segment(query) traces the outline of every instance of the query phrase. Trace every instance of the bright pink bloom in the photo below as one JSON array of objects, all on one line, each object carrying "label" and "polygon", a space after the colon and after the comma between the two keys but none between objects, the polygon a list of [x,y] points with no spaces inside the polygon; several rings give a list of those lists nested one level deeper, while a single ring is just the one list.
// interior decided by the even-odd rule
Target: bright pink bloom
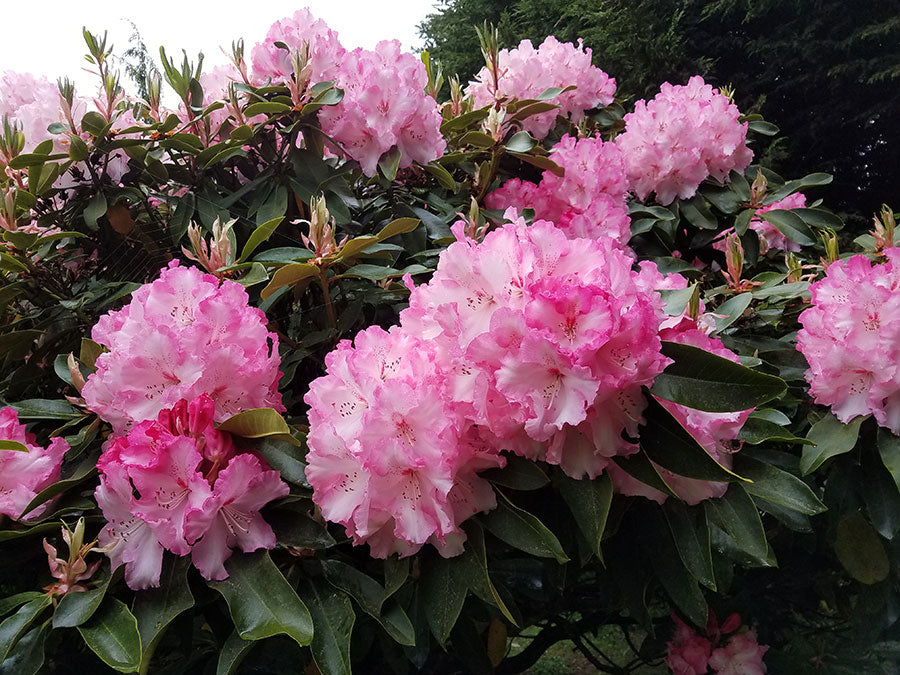
[{"label": "bright pink bloom", "polygon": [[[276,21],[270,28],[263,42],[255,44],[251,52],[253,78],[260,85],[269,80],[275,83],[285,82],[294,75],[289,50],[301,50],[304,44],[308,45],[311,68],[310,84],[335,80],[346,55],[346,51],[339,41],[337,33],[329,28],[322,20],[314,18],[308,9],[304,8],[295,12],[292,16]],[[276,42],[282,42],[288,49],[277,46]]]},{"label": "bright pink bloom", "polygon": [[68,136],[51,134],[48,130],[49,124],[66,122],[60,104],[59,88],[44,77],[36,77],[32,74],[7,71],[0,78],[0,119],[4,115],[8,115],[11,121],[17,122],[25,135],[24,153],[32,152],[39,143],[53,138],[56,151],[68,152]]},{"label": "bright pink bloom", "polygon": [[[27,432],[24,424],[19,423],[17,411],[10,407],[0,408],[0,439],[18,442],[26,446],[28,451],[8,450],[0,450],[0,516],[6,515],[12,518],[22,518],[24,510],[36,495],[45,488],[59,480],[61,464],[69,446],[65,440],[59,437],[51,438],[49,446],[44,448],[36,444],[35,436]],[[47,508],[45,503],[24,515],[26,520],[38,517]]]},{"label": "bright pink bloom", "polygon": [[460,554],[465,537],[458,524],[473,514],[496,506],[493,490],[475,472],[504,463],[495,450],[480,442],[449,395],[445,379],[437,369],[433,343],[419,339],[396,327],[387,332],[375,326],[358,333],[353,344],[344,340],[326,358],[327,374],[311,383],[308,395],[310,428],[307,478],[314,489],[314,498],[326,519],[343,524],[356,543],[368,543],[373,556],[411,555],[429,541],[446,556]]},{"label": "bright pink bloom", "polygon": [[193,564],[199,569],[205,578],[219,580],[227,578],[224,562],[230,557],[232,549],[239,546],[244,552],[274,548],[276,542],[274,533],[258,511],[271,500],[288,495],[289,488],[281,479],[278,471],[264,470],[259,460],[251,454],[241,454],[232,458],[226,467],[217,474],[212,493],[198,508],[186,525],[187,540],[194,541],[191,551]]},{"label": "bright pink bloom", "polygon": [[659,204],[669,204],[677,197],[683,199],[692,197],[701,183],[710,176],[724,182],[732,170],[741,171],[749,165],[753,154],[746,144],[747,123],[739,121],[740,111],[731,101],[698,76],[693,76],[686,85],[663,84],[660,93],[648,103],[643,100],[637,101],[634,111],[625,115],[626,130],[616,140],[624,155],[627,176],[633,192],[642,200],[654,191]]},{"label": "bright pink bloom", "polygon": [[125,433],[136,422],[154,419],[162,409],[170,408],[182,399],[191,399],[206,392],[216,405],[215,420],[221,421],[243,410],[262,407],[284,410],[276,387],[280,376],[277,336],[267,331],[264,313],[248,305],[248,295],[240,284],[203,274],[194,267],[179,267],[175,260],[155,281],[136,290],[128,306],[101,317],[92,332],[92,338],[110,350],[97,358],[97,371],[89,377],[82,393],[89,407],[112,425],[117,434]]},{"label": "bright pink bloom", "polygon": [[534,99],[550,88],[564,89],[572,85],[576,88],[553,97],[550,101],[559,105],[559,109],[531,116],[523,121],[522,126],[540,140],[555,126],[557,114],[576,122],[584,118],[586,110],[609,105],[614,100],[616,81],[591,63],[592,49],[583,47],[582,39],[577,44],[560,42],[553,36],[548,36],[536,50],[530,40],[523,40],[515,49],[499,51],[499,89],[494,92],[493,77],[485,66],[466,89],[466,94],[474,99],[476,107],[484,107],[504,99]]},{"label": "bright pink bloom", "polygon": [[733,635],[726,646],[714,650],[709,659],[709,664],[717,675],[764,675],[768,670],[762,660],[765,652],[770,648],[766,645],[759,645],[755,634],[752,630],[745,633],[738,633]]},{"label": "bright pink bloom", "polygon": [[829,265],[825,277],[811,286],[812,305],[800,315],[801,330],[797,334],[797,347],[810,365],[805,375],[816,403],[830,406],[839,420],[845,423],[860,415],[872,414],[880,425],[900,435],[900,248],[887,248],[884,252],[888,262],[876,265],[867,257],[859,255]]},{"label": "bright pink bloom", "polygon": [[518,213],[527,208],[534,209],[536,218],[553,222],[571,238],[609,238],[624,247],[630,238],[630,223],[626,203],[627,183],[622,155],[616,143],[603,143],[600,137],[577,139],[565,135],[554,148],[551,158],[566,171],[562,177],[545,170],[538,185],[513,179],[486,196],[485,205],[493,210],[514,207]]},{"label": "bright pink bloom", "polygon": [[366,176],[376,175],[379,158],[394,146],[400,151],[400,168],[408,167],[414,162],[427,163],[441,156],[446,146],[440,131],[441,117],[436,101],[424,91],[428,79],[424,65],[414,54],[401,52],[400,41],[380,41],[373,51],[357,49],[344,55],[335,83],[344,90],[344,97],[340,104],[323,108],[319,114],[323,131],[339,143],[349,157],[358,161]]},{"label": "bright pink bloom", "polygon": [[140,422],[127,435],[114,439],[98,461],[102,479],[95,495],[108,523],[99,536],[103,545],[118,542],[108,553],[114,566],[126,564],[126,582],[134,589],[158,586],[162,551],[169,550],[178,555],[192,554],[195,565],[207,579],[223,579],[228,577],[223,565],[236,545],[246,551],[274,547],[275,541],[271,529],[261,518],[258,510],[267,503],[288,493],[288,488],[276,471],[265,470],[257,457],[237,451],[231,437],[213,428],[214,402],[205,394],[189,402],[181,400],[170,410],[161,411],[156,421]]}]

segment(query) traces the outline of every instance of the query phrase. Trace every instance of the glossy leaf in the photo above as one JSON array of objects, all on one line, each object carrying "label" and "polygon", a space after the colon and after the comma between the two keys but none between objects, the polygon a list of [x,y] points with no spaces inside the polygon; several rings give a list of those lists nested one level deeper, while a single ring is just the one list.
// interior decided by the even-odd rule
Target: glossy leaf
[{"label": "glossy leaf", "polygon": [[710,543],[709,527],[704,509],[690,506],[678,501],[670,499],[663,504],[663,511],[680,557],[686,569],[703,585],[716,590]]},{"label": "glossy leaf", "polygon": [[899,492],[900,490],[900,437],[894,435],[884,428],[879,427],[877,435],[877,445],[880,456],[885,467],[891,475]]},{"label": "glossy leaf", "polygon": [[789,210],[777,209],[774,209],[757,214],[762,218],[774,226],[786,237],[790,240],[803,246],[814,246],[816,243],[816,238],[813,232],[802,218],[798,215]]},{"label": "glossy leaf", "polygon": [[252,640],[243,640],[235,630],[226,640],[219,652],[216,669],[216,675],[232,675],[236,673],[241,663],[257,643]]},{"label": "glossy leaf", "polygon": [[315,663],[322,675],[349,675],[353,672],[350,660],[350,642],[355,616],[350,600],[345,594],[327,585],[316,583],[309,579],[303,579],[300,586],[300,592],[311,613],[315,629],[310,646]]},{"label": "glossy leaf", "polygon": [[837,526],[834,547],[839,561],[852,577],[864,584],[870,585],[884,580],[890,572],[890,564],[885,548],[876,532],[860,513],[856,512],[841,519]]},{"label": "glossy leaf", "polygon": [[291,435],[291,430],[280,414],[272,408],[256,408],[239,413],[227,419],[217,427],[219,431],[227,432],[240,437],[253,439],[266,438],[282,441],[298,446],[300,442]]},{"label": "glossy leaf", "polygon": [[512,625],[518,625],[519,621],[512,614],[498,592],[492,581],[488,570],[487,555],[482,527],[475,521],[471,521],[464,526],[467,537],[462,560],[468,566],[467,577],[468,588],[480,599],[495,605]]},{"label": "glossy leaf", "polygon": [[728,534],[739,548],[758,561],[765,562],[768,554],[768,545],[758,510],[742,485],[733,483],[722,498],[708,500],[704,503],[709,518],[721,526]]},{"label": "glossy leaf", "polygon": [[261,292],[261,296],[263,300],[267,299],[276,291],[285,286],[291,286],[305,279],[315,277],[320,274],[319,268],[315,265],[303,263],[296,263],[280,267],[273,276],[270,282]]},{"label": "glossy leaf", "polygon": [[842,424],[832,413],[827,413],[824,417],[813,425],[807,435],[807,439],[811,441],[816,445],[804,446],[800,464],[800,468],[803,475],[807,475],[820,467],[824,462],[832,457],[849,452],[855,447],[859,433],[859,429],[864,417],[858,417],[847,424]]},{"label": "glossy leaf", "polygon": [[105,596],[110,583],[114,575],[108,575],[99,586],[84,592],[69,593],[62,597],[54,612],[52,623],[53,628],[77,627],[89,620],[99,607]]},{"label": "glossy leaf", "polygon": [[468,587],[466,576],[467,566],[455,558],[434,557],[427,564],[423,565],[419,584],[427,621],[436,639],[442,645],[447,641],[463,607]]},{"label": "glossy leaf", "polygon": [[309,611],[272,561],[266,551],[247,554],[235,553],[225,564],[230,577],[222,581],[210,582],[209,585],[223,595],[227,603],[238,634],[245,640],[256,640],[280,634],[288,635],[301,646],[309,645],[313,635],[313,625]]},{"label": "glossy leaf", "polygon": [[693,346],[663,341],[662,353],[674,361],[655,380],[650,392],[661,398],[699,410],[711,412],[725,412],[745,410],[756,407],[782,395],[787,389],[785,382],[779,378],[758,372],[719,356]]},{"label": "glossy leaf", "polygon": [[272,235],[280,223],[284,220],[284,216],[278,216],[261,224],[253,231],[245,244],[237,261],[238,263],[246,261],[255,250]]},{"label": "glossy leaf", "polygon": [[556,559],[560,563],[566,563],[569,559],[555,535],[535,516],[515,506],[501,494],[498,500],[498,507],[486,515],[482,521],[485,527],[498,538],[511,546],[536,556]]},{"label": "glossy leaf", "polygon": [[797,477],[770,464],[752,458],[740,452],[734,456],[734,470],[754,482],[743,485],[749,494],[760,497],[768,501],[808,515],[814,515],[827,511],[826,507],[816,496],[810,487]]},{"label": "glossy leaf", "polygon": [[498,485],[522,491],[536,490],[549,484],[550,480],[541,468],[533,462],[516,455],[508,455],[506,467],[490,469],[481,473],[482,477]]},{"label": "glossy leaf", "polygon": [[47,622],[30,630],[19,640],[6,659],[0,665],[0,673],[15,673],[15,675],[34,675],[42,669],[45,659],[45,640],[51,629]]},{"label": "glossy leaf", "polygon": [[608,474],[604,474],[594,479],[573,479],[561,473],[558,484],[560,492],[573,515],[578,527],[590,546],[593,553],[602,559],[601,540],[604,532],[613,494],[613,486]]},{"label": "glossy leaf", "polygon": [[77,629],[88,646],[102,661],[115,670],[128,673],[138,670],[141,662],[141,641],[136,619],[125,604],[116,598],[108,597],[86,623],[80,625]]},{"label": "glossy leaf", "polygon": [[0,623],[0,663],[6,658],[29,627],[51,603],[51,598],[43,593],[40,597],[30,600],[22,606],[13,614]]},{"label": "glossy leaf", "polygon": [[159,588],[140,591],[136,594],[133,609],[137,621],[142,647],[142,664],[146,669],[146,660],[151,658],[156,644],[166,629],[177,616],[194,606],[194,599],[189,588],[187,573],[191,565],[190,560],[186,557],[167,556],[164,560]]}]

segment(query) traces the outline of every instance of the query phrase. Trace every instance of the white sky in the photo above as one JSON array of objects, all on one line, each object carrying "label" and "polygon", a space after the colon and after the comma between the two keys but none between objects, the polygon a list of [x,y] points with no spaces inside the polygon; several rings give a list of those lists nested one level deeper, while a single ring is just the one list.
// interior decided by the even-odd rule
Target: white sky
[{"label": "white sky", "polygon": [[[253,45],[262,39],[271,24],[305,6],[337,32],[343,45],[348,48],[360,47],[371,48],[381,39],[399,39],[407,50],[421,45],[416,26],[433,8],[434,0],[206,0],[142,0],[128,2],[104,0],[26,0],[1,3],[4,29],[0,45],[0,71],[14,70],[47,76],[52,82],[64,74],[74,80],[81,94],[93,94],[98,80],[83,70],[86,48],[80,31],[83,25],[96,34],[107,30],[116,53],[121,54],[127,47],[131,29],[126,19],[135,22],[151,55],[157,62],[159,46],[164,45],[169,56],[180,58],[182,48],[193,59],[200,50],[205,54],[204,68],[227,62],[219,47],[229,48],[233,39],[244,37],[246,57]],[[123,85],[133,93],[133,85],[123,72]]]}]

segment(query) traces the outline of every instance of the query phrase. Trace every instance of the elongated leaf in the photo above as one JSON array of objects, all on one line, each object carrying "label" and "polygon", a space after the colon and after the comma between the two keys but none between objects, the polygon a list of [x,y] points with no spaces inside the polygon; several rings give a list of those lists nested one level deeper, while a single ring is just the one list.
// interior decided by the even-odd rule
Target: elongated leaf
[{"label": "elongated leaf", "polygon": [[20,419],[36,419],[40,420],[57,419],[67,420],[81,417],[83,414],[66,401],[46,399],[31,399],[12,403],[9,405],[16,410]]},{"label": "elongated leaf", "polygon": [[772,465],[752,458],[742,453],[734,456],[734,469],[753,482],[744,486],[749,494],[763,498],[769,502],[783,506],[807,515],[815,515],[828,510],[816,496],[808,485],[795,476]]},{"label": "elongated leaf", "polygon": [[127,673],[139,670],[141,659],[141,641],[136,619],[125,604],[116,598],[108,597],[88,621],[77,628],[85,642],[101,660],[115,670]]},{"label": "elongated leaf", "polygon": [[674,361],[656,379],[650,392],[661,398],[699,410],[711,412],[725,412],[745,410],[756,407],[782,395],[787,389],[786,383],[779,378],[756,371],[704,350],[688,345],[663,341],[662,353]]},{"label": "elongated leaf", "polygon": [[54,497],[80,484],[96,474],[96,466],[95,462],[89,460],[85,460],[74,470],[68,478],[56,482],[48,486],[39,492],[28,504],[23,512],[23,516],[27,514],[39,506],[45,503]]},{"label": "elongated leaf", "polygon": [[549,484],[550,480],[541,468],[533,462],[516,455],[508,455],[506,467],[491,469],[483,472],[481,476],[498,485],[518,490],[526,491],[539,489]]},{"label": "elongated leaf", "polygon": [[164,561],[159,588],[141,591],[136,594],[134,605],[134,613],[137,621],[142,647],[142,665],[147,666],[143,662],[152,657],[154,647],[172,621],[180,614],[194,606],[194,599],[190,591],[186,573],[190,567],[190,560],[186,557],[168,556]]},{"label": "elongated leaf", "polygon": [[526,131],[520,131],[515,134],[509,139],[505,145],[506,149],[512,152],[525,153],[531,150],[538,142]]},{"label": "elongated leaf", "polygon": [[69,593],[64,596],[55,609],[52,622],[53,628],[76,627],[88,621],[99,607],[105,596],[110,583],[114,575],[110,574],[98,587],[83,592]]},{"label": "elongated leaf", "polygon": [[716,588],[710,544],[709,526],[703,509],[688,506],[680,501],[670,499],[664,503],[663,510],[678,552],[685,567],[699,582],[713,590]]},{"label": "elongated leaf", "polygon": [[28,447],[21,443],[12,440],[0,439],[0,451],[7,451],[28,452]]},{"label": "elongated leaf", "polygon": [[695,578],[688,571],[683,563],[669,531],[665,524],[657,521],[659,515],[651,521],[647,541],[650,561],[661,584],[677,607],[696,625],[705,625],[708,612],[705,598]]},{"label": "elongated leaf", "polygon": [[837,525],[834,547],[839,561],[852,577],[864,584],[870,585],[884,580],[890,572],[890,562],[884,547],[878,535],[861,513],[857,512],[843,518]]},{"label": "elongated leaf", "polygon": [[898,490],[900,490],[900,437],[896,436],[892,434],[884,428],[879,427],[878,431],[877,440],[878,450],[884,465],[891,475]]},{"label": "elongated leaf", "polygon": [[13,610],[23,605],[44,595],[44,593],[33,591],[26,591],[4,598],[0,599],[0,617],[4,616]]},{"label": "elongated leaf", "polygon": [[292,109],[288,104],[271,101],[255,102],[247,106],[243,112],[246,117],[249,118],[259,114],[272,115],[278,115],[286,113]]},{"label": "elongated leaf", "polygon": [[419,584],[428,623],[436,639],[442,645],[447,641],[463,607],[468,587],[466,575],[468,568],[463,562],[454,558],[447,559],[440,557],[436,557],[423,566]]},{"label": "elongated leaf", "polygon": [[833,414],[829,413],[813,425],[807,435],[808,439],[816,445],[804,447],[800,463],[801,472],[806,475],[816,470],[829,458],[851,451],[856,444],[858,438],[860,426],[865,417],[857,417],[847,424],[842,424]]},{"label": "elongated leaf", "polygon": [[257,446],[257,450],[266,460],[272,468],[278,470],[286,481],[304,487],[309,487],[305,474],[306,465],[298,458],[302,455],[294,443],[288,443],[278,438],[269,437],[262,440]]},{"label": "elongated leaf", "polygon": [[238,263],[246,261],[255,250],[272,235],[280,223],[284,220],[284,216],[278,216],[261,224],[253,231],[245,244],[237,261]]},{"label": "elongated leaf", "polygon": [[513,625],[519,624],[499,594],[490,577],[487,565],[487,558],[483,528],[475,521],[469,521],[466,525],[465,529],[467,536],[466,546],[463,554],[462,559],[468,566],[467,577],[468,588],[478,597],[486,602],[494,604]]},{"label": "elongated leaf", "polygon": [[743,480],[742,478],[716,461],[662,405],[652,397],[648,395],[646,408],[643,414],[645,421],[639,432],[640,446],[650,460],[666,469],[684,477],[713,481],[722,481]]},{"label": "elongated leaf", "polygon": [[273,276],[270,282],[260,293],[262,299],[266,300],[276,291],[285,286],[291,286],[303,280],[318,276],[320,271],[318,267],[312,264],[300,263],[296,263],[283,266],[278,269]]},{"label": "elongated leaf", "polygon": [[598,557],[602,558],[601,541],[605,528],[613,493],[612,483],[608,475],[604,474],[594,480],[575,480],[561,473],[559,480],[559,490],[573,515],[578,526],[593,551]]},{"label": "elongated leaf", "polygon": [[257,408],[244,411],[233,416],[223,422],[217,427],[219,431],[225,431],[244,438],[269,438],[286,442],[297,446],[301,443],[291,435],[290,428],[279,413],[271,408]]},{"label": "elongated leaf", "polygon": [[659,472],[656,466],[650,461],[645,452],[640,451],[627,456],[614,456],[613,461],[626,473],[637,480],[671,497],[679,499],[679,497],[666,482]]},{"label": "elongated leaf", "polygon": [[28,628],[51,603],[50,597],[46,595],[42,596],[29,601],[19,608],[17,612],[5,619],[0,625],[0,663],[5,659]]},{"label": "elongated leaf", "polygon": [[216,675],[231,675],[236,672],[241,663],[257,643],[252,640],[245,640],[235,631],[227,639],[219,652],[216,671]]},{"label": "elongated leaf", "polygon": [[509,545],[536,556],[554,558],[562,564],[569,560],[557,538],[540,520],[531,514],[515,506],[501,494],[497,508],[485,516],[482,524],[494,535]]},{"label": "elongated leaf", "polygon": [[782,234],[790,240],[804,246],[813,246],[816,242],[816,238],[813,232],[800,216],[788,210],[778,209],[768,211],[757,214],[768,222],[776,227]]},{"label": "elongated leaf", "polygon": [[34,675],[40,671],[45,659],[45,642],[50,629],[49,623],[45,623],[30,630],[20,639],[5,661],[0,664],[0,673],[13,673],[17,675]]},{"label": "elongated leaf", "polygon": [[379,243],[397,235],[412,232],[417,228],[421,221],[417,218],[404,217],[398,218],[390,222],[380,231],[375,236]]},{"label": "elongated leaf", "polygon": [[303,579],[300,586],[300,592],[310,611],[315,627],[315,632],[312,638],[311,649],[317,667],[323,675],[351,675],[352,669],[350,658],[350,642],[355,616],[350,600],[345,594],[327,585],[317,584],[308,579]]},{"label": "elongated leaf", "polygon": [[377,619],[380,618],[382,605],[385,595],[384,588],[376,581],[361,571],[347,564],[337,560],[322,560],[322,569],[327,580],[337,588],[345,592],[354,599],[363,611]]},{"label": "elongated leaf", "polygon": [[210,582],[210,586],[221,593],[225,598],[237,631],[244,640],[256,640],[280,634],[288,635],[302,647],[311,643],[313,632],[313,623],[308,610],[270,558],[267,551],[247,554],[234,553],[225,565],[230,577],[222,581]]},{"label": "elongated leaf", "polygon": [[721,332],[730,326],[741,317],[750,305],[754,297],[749,293],[740,293],[724,302],[718,307],[714,311],[716,327],[716,332]]},{"label": "elongated leaf", "polygon": [[757,445],[766,441],[773,441],[804,444],[813,444],[810,440],[793,436],[791,433],[782,426],[769,420],[751,416],[745,423],[738,435],[738,440],[744,441],[753,445]]},{"label": "elongated leaf", "polygon": [[722,498],[707,500],[704,504],[709,518],[714,520],[727,532],[738,548],[762,563],[767,564],[768,545],[762,523],[757,508],[741,484],[732,484]]},{"label": "elongated leaf", "polygon": [[861,458],[862,474],[865,488],[861,491],[871,523],[880,535],[889,541],[894,539],[900,528],[900,493],[897,489],[890,473],[884,466],[878,454],[874,452],[863,452]]}]

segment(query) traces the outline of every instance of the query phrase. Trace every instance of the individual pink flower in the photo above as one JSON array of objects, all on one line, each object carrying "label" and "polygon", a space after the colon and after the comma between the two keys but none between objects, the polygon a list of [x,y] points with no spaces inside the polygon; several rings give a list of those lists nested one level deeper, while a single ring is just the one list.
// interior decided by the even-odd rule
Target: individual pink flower
[{"label": "individual pink flower", "polygon": [[359,333],[352,344],[344,340],[326,358],[327,374],[312,382],[305,400],[309,406],[310,427],[306,477],[314,489],[314,499],[327,520],[341,523],[357,544],[368,543],[373,556],[410,555],[429,542],[445,556],[460,554],[465,536],[458,525],[469,516],[497,506],[490,484],[476,476],[477,471],[505,463],[494,448],[483,444],[450,396],[445,377],[437,370],[433,343],[419,339],[396,327],[387,332],[375,326]]},{"label": "individual pink flower", "polygon": [[515,49],[502,49],[499,53],[499,88],[494,91],[494,79],[487,67],[483,68],[468,85],[466,94],[472,97],[476,107],[492,106],[495,102],[512,99],[534,99],[550,88],[564,89],[571,86],[576,87],[552,97],[549,101],[560,105],[559,109],[530,116],[522,122],[522,126],[538,139],[544,138],[555,125],[557,116],[561,115],[576,123],[583,119],[587,110],[608,105],[613,101],[617,82],[600,69],[592,65],[592,49],[584,48],[582,39],[577,44],[560,42],[553,36],[548,36],[536,50],[530,40],[522,40]]},{"label": "individual pink flower", "polygon": [[759,645],[755,634],[752,630],[744,633],[737,633],[731,636],[726,646],[714,650],[709,659],[709,665],[717,675],[763,675],[767,672],[767,668],[762,659],[765,653],[769,649],[768,645]]},{"label": "individual pink flower", "polygon": [[706,675],[712,647],[709,639],[700,635],[673,613],[672,618],[675,624],[675,631],[672,639],[667,645],[666,664],[674,675]]},{"label": "individual pink flower", "polygon": [[380,157],[395,146],[400,152],[399,168],[409,167],[413,162],[427,163],[441,156],[446,146],[440,131],[441,117],[436,101],[423,90],[428,82],[424,64],[413,54],[401,52],[400,41],[380,41],[374,50],[357,49],[344,55],[336,79],[336,85],[344,90],[344,97],[338,105],[325,107],[318,113],[323,131],[339,143],[349,157],[357,161],[367,176],[375,175]]},{"label": "individual pink flower", "polygon": [[816,402],[830,407],[840,421],[847,423],[857,416],[872,414],[880,425],[900,435],[900,248],[888,248],[883,251],[888,262],[878,265],[862,254],[829,264],[825,277],[810,286],[811,304],[799,317],[802,328],[797,335],[797,347],[810,365],[805,376]]},{"label": "individual pink flower", "polygon": [[114,439],[97,462],[102,478],[95,496],[108,522],[101,532],[100,543],[106,547],[114,568],[124,563],[126,581],[132,589],[158,586],[163,551],[168,550],[177,555],[191,554],[195,565],[207,579],[223,579],[228,576],[223,566],[235,546],[245,551],[275,547],[274,534],[258,512],[264,505],[287,494],[288,488],[276,471],[267,470],[255,455],[240,452],[229,435],[213,428],[215,403],[205,394],[190,401],[181,400],[171,409],[161,411],[157,420],[141,422],[126,435]]},{"label": "individual pink flower", "polygon": [[[305,8],[295,12],[292,16],[278,20],[270,27],[264,40],[254,46],[251,53],[253,78],[256,83],[264,85],[267,80],[276,83],[288,81],[294,75],[289,50],[302,50],[304,44],[308,46],[311,70],[310,75],[310,84],[336,80],[347,52],[339,41],[337,33],[329,28],[322,20],[314,18],[310,11]],[[277,42],[283,43],[288,49],[277,46]]]},{"label": "individual pink flower", "polygon": [[742,171],[749,165],[753,154],[746,144],[747,122],[739,122],[740,112],[729,99],[704,82],[700,76],[693,76],[686,85],[663,84],[660,93],[649,102],[637,100],[634,111],[625,115],[625,132],[615,140],[624,155],[626,173],[632,190],[641,201],[654,192],[658,203],[667,205],[677,198],[686,199],[692,197],[701,183],[710,176],[724,182],[732,170]]},{"label": "individual pink flower", "polygon": [[207,579],[222,580],[228,576],[223,564],[230,556],[234,548],[239,547],[245,552],[274,548],[276,542],[274,533],[258,511],[271,500],[288,495],[288,485],[281,480],[279,472],[271,470],[264,470],[259,460],[251,454],[241,454],[233,457],[225,468],[218,473],[211,495],[196,509],[186,527],[187,539],[195,542],[191,548],[192,562]]},{"label": "individual pink flower", "polygon": [[243,410],[267,406],[284,411],[276,385],[280,376],[277,336],[267,331],[264,313],[249,305],[247,293],[240,284],[205,274],[192,267],[180,267],[174,260],[154,282],[145,285],[133,292],[131,302],[122,309],[103,316],[93,328],[92,338],[110,350],[97,358],[95,372],[88,379],[82,393],[89,407],[112,425],[117,434],[124,433],[137,422],[154,419],[160,411],[173,406],[181,399],[191,399],[205,392],[215,403],[215,421],[221,421]]},{"label": "individual pink flower", "polygon": [[622,154],[616,144],[603,142],[599,137],[578,139],[565,135],[553,149],[551,157],[565,172],[562,178],[550,171],[544,171],[539,185],[512,179],[486,196],[485,205],[492,209],[515,208],[518,213],[527,208],[533,208],[536,218],[553,222],[571,238],[609,238],[624,247],[630,238],[630,223],[626,202],[627,184]]},{"label": "individual pink flower", "polygon": [[2,407],[0,411],[0,439],[12,441],[23,444],[28,451],[12,450],[0,450],[0,516],[6,516],[28,520],[36,518],[46,510],[46,503],[26,513],[22,513],[38,493],[60,479],[60,469],[65,454],[70,448],[64,439],[56,437],[50,439],[50,444],[45,448],[37,445],[35,436],[27,432],[25,425],[19,422],[17,411],[10,407]]}]

